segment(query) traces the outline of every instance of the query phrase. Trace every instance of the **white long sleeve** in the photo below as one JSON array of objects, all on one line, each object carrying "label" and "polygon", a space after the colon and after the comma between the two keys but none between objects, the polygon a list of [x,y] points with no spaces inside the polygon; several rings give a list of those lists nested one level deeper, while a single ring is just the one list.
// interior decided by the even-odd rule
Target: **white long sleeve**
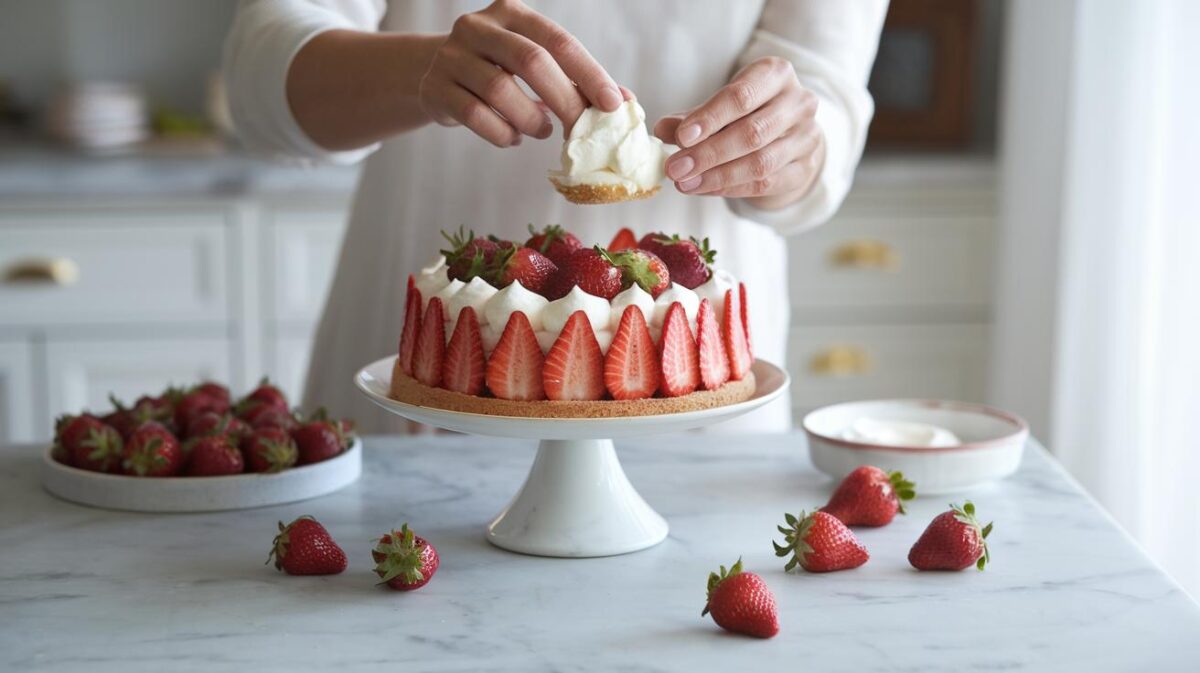
[{"label": "white long sleeve", "polygon": [[739,60],[739,68],[763,56],[778,56],[792,62],[801,83],[815,93],[819,101],[815,119],[825,135],[826,154],[823,172],[808,194],[797,203],[776,211],[759,210],[740,198],[728,201],[738,215],[772,226],[785,236],[822,224],[834,214],[850,189],[856,168],[861,157],[874,107],[867,85],[887,7],[887,0],[767,0],[756,31]]},{"label": "white long sleeve", "polygon": [[225,43],[223,70],[232,117],[239,137],[251,151],[279,160],[286,160],[345,164],[357,162],[378,148],[378,144],[350,151],[336,152],[324,149],[311,140],[295,120],[286,98],[286,77],[293,57],[308,41],[321,32],[333,29],[376,31],[387,6],[385,0],[241,0],[234,23]]}]

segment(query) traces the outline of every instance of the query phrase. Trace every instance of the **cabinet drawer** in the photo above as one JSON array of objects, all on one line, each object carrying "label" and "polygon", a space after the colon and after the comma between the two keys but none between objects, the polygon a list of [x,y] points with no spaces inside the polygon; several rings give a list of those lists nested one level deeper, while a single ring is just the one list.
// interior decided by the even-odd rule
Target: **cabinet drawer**
[{"label": "cabinet drawer", "polygon": [[270,315],[277,320],[288,322],[310,322],[319,317],[334,276],[345,226],[346,211],[340,209],[318,209],[302,211],[275,210],[271,213],[267,244],[272,270],[269,276],[270,288],[268,292],[272,306]]},{"label": "cabinet drawer", "polygon": [[854,215],[842,215],[820,228],[789,240],[792,305],[799,312],[808,309],[903,307],[984,307],[990,302],[990,258],[992,219],[987,217],[889,217],[859,213]]},{"label": "cabinet drawer", "polygon": [[793,328],[789,342],[789,371],[793,377],[792,402],[795,409],[805,411],[828,404],[853,400],[900,397],[926,397],[981,402],[986,365],[986,326],[972,324],[907,326],[809,326]]},{"label": "cabinet drawer", "polygon": [[173,213],[139,211],[65,216],[0,213],[0,325],[31,325],[89,323],[200,321],[226,320],[227,314],[227,231],[222,212]]}]

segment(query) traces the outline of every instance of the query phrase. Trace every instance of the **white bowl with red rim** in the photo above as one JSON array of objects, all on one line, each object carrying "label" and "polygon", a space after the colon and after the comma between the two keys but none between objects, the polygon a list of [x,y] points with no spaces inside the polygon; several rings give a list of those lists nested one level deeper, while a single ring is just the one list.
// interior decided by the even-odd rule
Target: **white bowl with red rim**
[{"label": "white bowl with red rim", "polygon": [[[1003,478],[1017,471],[1028,435],[1028,425],[1022,418],[1005,411],[983,405],[952,401],[924,399],[894,399],[850,402],[823,407],[808,414],[802,423],[808,442],[811,458],[817,468],[838,480],[861,465],[873,465],[887,471],[898,470],[917,485],[917,494],[939,494],[965,491],[990,481]],[[926,424],[950,430],[960,441],[958,445],[934,447],[881,444],[846,438],[846,432],[857,420],[863,419]]]}]

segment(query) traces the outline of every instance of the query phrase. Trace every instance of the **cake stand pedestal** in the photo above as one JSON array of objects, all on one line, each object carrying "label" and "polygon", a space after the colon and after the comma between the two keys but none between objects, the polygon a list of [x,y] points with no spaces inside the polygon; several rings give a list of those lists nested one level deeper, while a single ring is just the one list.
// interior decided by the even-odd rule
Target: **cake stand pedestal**
[{"label": "cake stand pedestal", "polygon": [[616,455],[612,440],[685,430],[728,420],[764,405],[782,394],[789,382],[786,372],[760,359],[753,367],[757,385],[754,395],[744,402],[704,410],[649,416],[555,419],[527,418],[456,412],[400,402],[387,397],[394,358],[384,358],[361,369],[355,377],[356,386],[382,408],[414,421],[468,434],[541,440],[535,460],[521,490],[487,528],[488,541],[499,547],[516,552],[545,556],[582,558],[621,554],[644,549],[664,540],[668,532],[667,522],[646,503],[627,478]]}]

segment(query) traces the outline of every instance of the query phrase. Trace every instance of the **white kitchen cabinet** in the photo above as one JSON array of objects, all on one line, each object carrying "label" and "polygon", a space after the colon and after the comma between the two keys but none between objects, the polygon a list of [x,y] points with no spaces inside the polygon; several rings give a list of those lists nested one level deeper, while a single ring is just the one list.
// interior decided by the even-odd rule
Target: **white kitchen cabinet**
[{"label": "white kitchen cabinet", "polygon": [[110,392],[129,404],[140,395],[160,391],[168,384],[188,384],[206,380],[224,382],[230,379],[230,343],[224,339],[169,339],[145,341],[132,338],[117,340],[48,341],[45,348],[47,368],[48,417],[43,419],[44,424],[61,413],[76,412],[84,409],[103,410],[111,407],[108,398]]},{"label": "white kitchen cabinet", "polygon": [[35,428],[38,390],[35,386],[34,369],[34,346],[27,342],[0,342],[0,444],[9,444],[33,441],[44,434]]},{"label": "white kitchen cabinet", "polygon": [[[308,367],[313,339],[310,334],[295,334],[284,336],[277,336],[269,341],[270,351],[266,360],[265,374],[282,390],[295,407],[300,403]],[[314,410],[304,409],[306,413]]]},{"label": "white kitchen cabinet", "polygon": [[267,214],[265,231],[268,241],[264,247],[267,256],[266,264],[270,272],[263,292],[269,303],[268,314],[275,320],[283,323],[311,325],[319,318],[332,282],[343,236],[346,214],[344,209],[317,206],[303,209],[272,208]]}]

